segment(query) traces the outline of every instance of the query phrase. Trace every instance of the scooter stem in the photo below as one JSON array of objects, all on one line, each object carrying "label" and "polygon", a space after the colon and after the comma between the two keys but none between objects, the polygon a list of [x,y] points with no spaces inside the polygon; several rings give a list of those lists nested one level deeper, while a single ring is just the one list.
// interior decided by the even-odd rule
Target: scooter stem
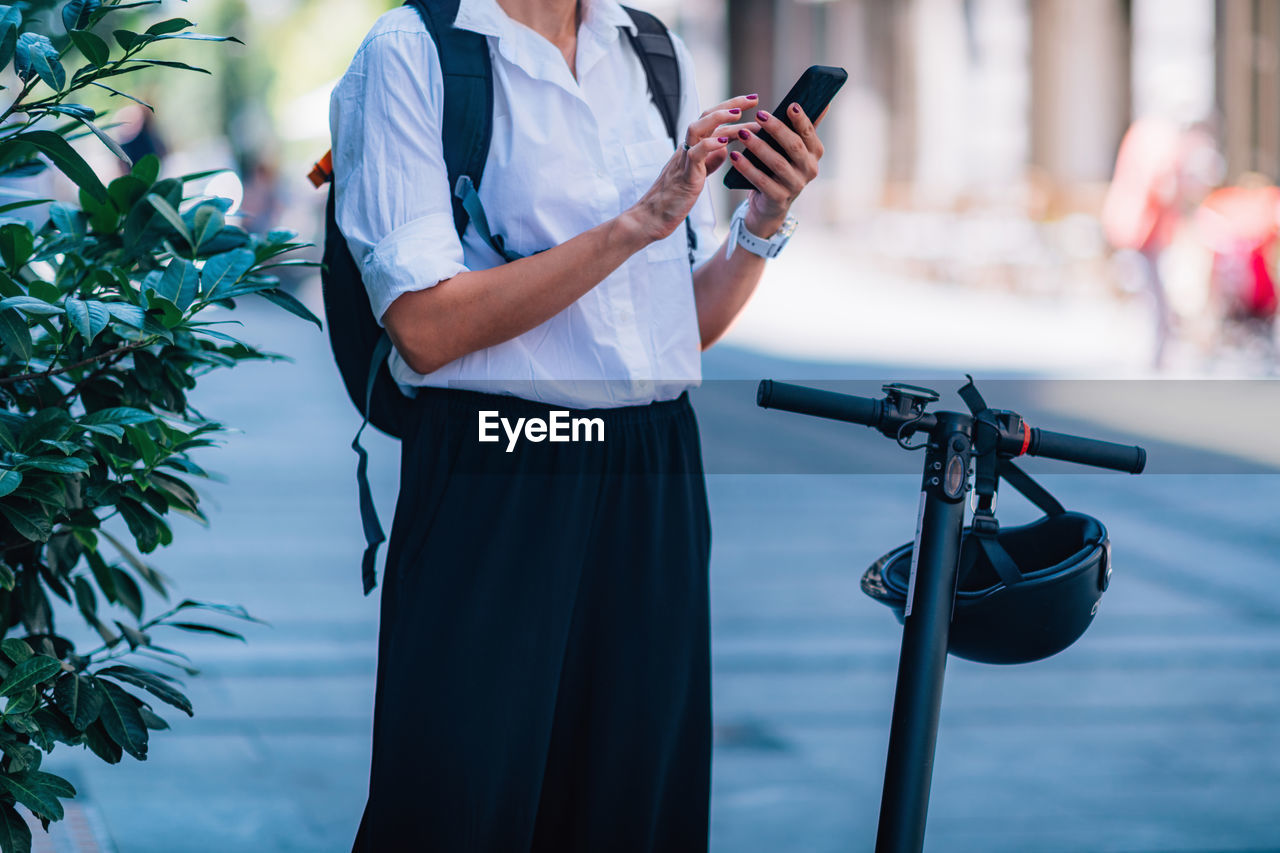
[{"label": "scooter stem", "polygon": [[937,424],[929,435],[922,488],[922,506],[900,655],[875,853],[920,853],[923,847],[961,543],[965,513],[964,488],[954,497],[948,495],[947,475],[961,462],[966,473],[969,467],[972,417],[952,412],[939,412]]}]

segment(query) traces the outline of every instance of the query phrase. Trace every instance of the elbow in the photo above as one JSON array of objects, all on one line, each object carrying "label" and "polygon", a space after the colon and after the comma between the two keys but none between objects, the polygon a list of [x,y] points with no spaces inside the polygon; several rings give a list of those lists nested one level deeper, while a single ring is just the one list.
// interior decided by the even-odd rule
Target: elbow
[{"label": "elbow", "polygon": [[433,320],[437,313],[432,310],[422,310],[418,304],[430,291],[404,293],[392,303],[383,316],[383,324],[397,352],[410,369],[419,375],[428,375],[440,369],[463,354],[450,351],[448,334]]}]

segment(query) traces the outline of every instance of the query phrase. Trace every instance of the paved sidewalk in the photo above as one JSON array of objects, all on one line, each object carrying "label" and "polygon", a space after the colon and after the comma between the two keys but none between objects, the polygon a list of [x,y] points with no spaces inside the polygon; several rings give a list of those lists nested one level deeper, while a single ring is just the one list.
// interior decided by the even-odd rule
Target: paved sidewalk
[{"label": "paved sidewalk", "polygon": [[[1093,629],[1075,648],[1042,664],[1008,669],[953,662],[949,669],[929,826],[930,851],[1256,851],[1280,846],[1280,542],[1275,523],[1280,481],[1276,474],[1127,476],[1076,474],[1048,480],[1065,503],[1103,517],[1115,543],[1116,577]],[[177,524],[177,545],[152,560],[177,581],[177,595],[241,603],[272,626],[247,626],[248,644],[184,635],[164,640],[192,655],[205,674],[189,681],[197,715],[165,714],[174,730],[154,734],[148,761],[108,766],[84,752],[58,747],[45,768],[68,775],[99,814],[119,853],[338,853],[350,847],[366,790],[378,600],[360,596],[353,454],[347,448],[356,424],[320,334],[300,322],[245,305],[246,337],[296,358],[295,364],[252,365],[207,379],[198,396],[203,409],[244,431],[204,460],[228,480],[206,488],[212,527]],[[709,477],[714,528],[713,595],[716,741],[712,848],[719,853],[820,853],[872,848],[900,629],[890,614],[858,592],[858,576],[877,555],[911,537],[917,477],[889,474],[717,474]],[[860,282],[884,300],[875,310],[780,268],[727,344],[708,354],[709,377],[811,379],[959,375],[959,358],[945,347],[910,361],[886,329],[925,305],[961,329],[975,321],[972,301],[934,286]],[[862,453],[849,428],[755,409],[748,384],[713,386],[699,405],[706,445],[760,460],[783,446]],[[375,492],[388,522],[396,488],[396,445],[375,435],[370,440]],[[782,360],[783,336],[766,322],[772,313],[789,336],[800,330],[778,305],[826,305],[825,326],[791,339],[802,362]],[[1041,344],[1042,361],[1008,373],[1070,361],[1074,338],[1047,332],[1026,337]],[[1009,367],[1008,352],[967,349],[963,366]],[[1051,331],[1067,315],[1045,306],[1028,309],[1026,324]],[[1004,520],[1030,517],[1029,509],[1010,499]]]}]

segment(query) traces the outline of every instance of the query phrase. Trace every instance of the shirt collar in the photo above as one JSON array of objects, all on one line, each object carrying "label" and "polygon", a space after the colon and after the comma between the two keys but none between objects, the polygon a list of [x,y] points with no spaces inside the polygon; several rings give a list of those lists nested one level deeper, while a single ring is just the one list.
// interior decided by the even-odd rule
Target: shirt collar
[{"label": "shirt collar", "polygon": [[[509,35],[514,22],[495,0],[461,0],[454,23],[456,27],[495,37],[502,38]],[[624,27],[634,34],[638,31],[633,20],[617,0],[580,0],[584,8],[583,24],[602,36],[618,27]]]}]

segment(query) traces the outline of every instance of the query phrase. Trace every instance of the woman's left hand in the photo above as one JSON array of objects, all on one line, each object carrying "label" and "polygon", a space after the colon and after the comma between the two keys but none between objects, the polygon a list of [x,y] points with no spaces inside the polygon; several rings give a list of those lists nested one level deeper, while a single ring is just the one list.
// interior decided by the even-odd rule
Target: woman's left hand
[{"label": "woman's left hand", "polygon": [[752,233],[766,238],[780,228],[795,198],[818,175],[818,164],[825,150],[816,132],[816,125],[821,123],[825,113],[812,123],[798,104],[789,105],[791,129],[778,117],[761,110],[756,112],[756,122],[781,145],[787,156],[782,155],[749,129],[741,128],[738,135],[745,145],[774,175],[770,178],[737,151],[730,154],[731,166],[743,174],[756,188],[749,196],[749,206],[745,224]]}]

